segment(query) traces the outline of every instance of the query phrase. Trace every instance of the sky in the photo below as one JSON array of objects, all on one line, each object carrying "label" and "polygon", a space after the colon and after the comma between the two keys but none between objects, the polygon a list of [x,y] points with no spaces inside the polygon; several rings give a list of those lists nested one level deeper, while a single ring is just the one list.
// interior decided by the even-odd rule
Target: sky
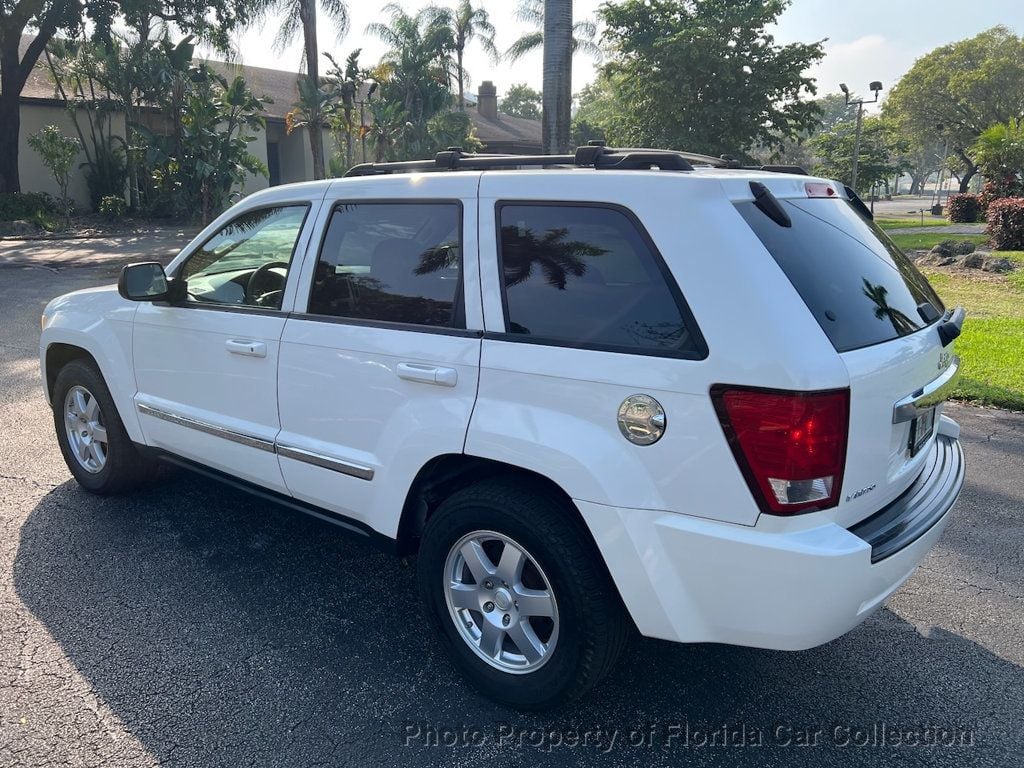
[{"label": "sky", "polygon": [[[838,83],[845,82],[855,93],[866,93],[868,82],[879,79],[888,90],[916,59],[939,45],[971,36],[1000,23],[1020,34],[1024,34],[1024,2],[1019,0],[794,0],[772,30],[778,43],[824,41],[825,58],[808,72],[817,79],[819,95],[838,91]],[[339,42],[326,19],[319,24],[319,47],[342,61],[354,48],[362,47],[361,61],[365,64],[377,61],[387,47],[364,32],[368,23],[383,20],[382,2],[349,0],[350,24],[348,35]],[[512,84],[522,82],[541,89],[541,55],[538,51],[514,63],[493,63],[474,43],[466,54],[470,93],[482,80],[493,80],[500,96]],[[274,51],[271,44],[278,23],[272,18],[261,28],[252,28],[236,38],[239,62],[247,65],[298,70],[301,59],[301,38],[282,52]],[[497,30],[496,45],[503,51],[530,27],[514,17],[517,0],[474,0],[486,7]],[[573,63],[573,92],[594,79],[596,62],[588,56],[578,54]],[[597,9],[603,0],[574,0],[574,19],[597,18]],[[401,4],[410,14],[432,0],[403,0]],[[433,0],[435,5],[455,5],[454,0]]]}]

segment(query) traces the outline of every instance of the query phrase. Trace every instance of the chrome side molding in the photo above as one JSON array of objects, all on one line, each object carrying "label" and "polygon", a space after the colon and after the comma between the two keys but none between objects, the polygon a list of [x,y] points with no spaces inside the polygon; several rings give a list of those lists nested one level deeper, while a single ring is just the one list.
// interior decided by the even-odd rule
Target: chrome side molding
[{"label": "chrome side molding", "polygon": [[893,424],[910,421],[918,416],[920,411],[932,407],[947,399],[949,395],[958,383],[960,362],[959,357],[953,356],[951,363],[938,377],[920,389],[896,402],[893,411]]},{"label": "chrome side molding", "polygon": [[373,479],[374,469],[338,459],[291,446],[278,443],[276,449],[279,456],[307,463],[344,474],[368,481]]},{"label": "chrome side molding", "polygon": [[139,412],[177,425],[189,428],[250,447],[274,453],[276,445],[271,441],[234,431],[199,420],[155,408],[142,403],[137,403],[137,408]]},{"label": "chrome side molding", "polygon": [[257,449],[277,454],[282,457],[292,459],[368,481],[374,478],[374,469],[296,447],[282,444],[234,431],[199,420],[166,411],[141,403],[137,403],[137,410],[141,413],[181,426]]}]

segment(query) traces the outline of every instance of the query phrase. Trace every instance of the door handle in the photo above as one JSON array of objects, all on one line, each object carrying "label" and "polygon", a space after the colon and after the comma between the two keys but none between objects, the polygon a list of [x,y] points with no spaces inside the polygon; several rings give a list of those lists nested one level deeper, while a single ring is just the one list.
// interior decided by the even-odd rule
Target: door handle
[{"label": "door handle", "polygon": [[396,372],[399,377],[405,380],[450,387],[454,387],[457,382],[457,371],[453,368],[402,362],[397,365]]},{"label": "door handle", "polygon": [[261,358],[267,357],[267,348],[266,343],[259,341],[231,339],[225,342],[225,347],[229,353],[240,355]]}]

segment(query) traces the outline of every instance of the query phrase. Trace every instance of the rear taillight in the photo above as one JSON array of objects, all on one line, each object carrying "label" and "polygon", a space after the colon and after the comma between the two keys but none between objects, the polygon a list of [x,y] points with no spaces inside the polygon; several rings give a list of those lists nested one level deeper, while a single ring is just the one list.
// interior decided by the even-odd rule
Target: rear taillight
[{"label": "rear taillight", "polygon": [[712,388],[712,395],[722,427],[754,496],[763,511],[783,515],[835,506],[838,502],[845,462],[849,415],[849,390],[834,390],[822,392],[794,392],[725,386]]}]

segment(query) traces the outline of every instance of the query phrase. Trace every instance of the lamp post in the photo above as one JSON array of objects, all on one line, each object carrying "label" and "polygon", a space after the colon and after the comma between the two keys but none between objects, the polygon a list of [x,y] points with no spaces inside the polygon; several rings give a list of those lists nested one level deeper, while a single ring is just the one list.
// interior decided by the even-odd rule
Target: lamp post
[{"label": "lamp post", "polygon": [[[370,102],[373,95],[378,89],[378,82],[372,79],[368,79],[360,82],[347,81],[345,85],[352,85],[353,102],[358,105],[360,118],[360,135],[362,162],[367,163],[366,146],[366,135],[365,106]],[[365,96],[362,94],[365,86]]]},{"label": "lamp post", "polygon": [[846,105],[857,104],[857,113],[854,144],[852,163],[852,171],[851,186],[856,192],[857,186],[860,139],[861,133],[863,105],[877,102],[879,98],[879,93],[882,89],[882,83],[878,81],[872,81],[869,86],[870,90],[874,92],[874,98],[869,101],[862,98],[851,101],[849,89],[845,83],[840,83],[840,88],[845,97]]}]

